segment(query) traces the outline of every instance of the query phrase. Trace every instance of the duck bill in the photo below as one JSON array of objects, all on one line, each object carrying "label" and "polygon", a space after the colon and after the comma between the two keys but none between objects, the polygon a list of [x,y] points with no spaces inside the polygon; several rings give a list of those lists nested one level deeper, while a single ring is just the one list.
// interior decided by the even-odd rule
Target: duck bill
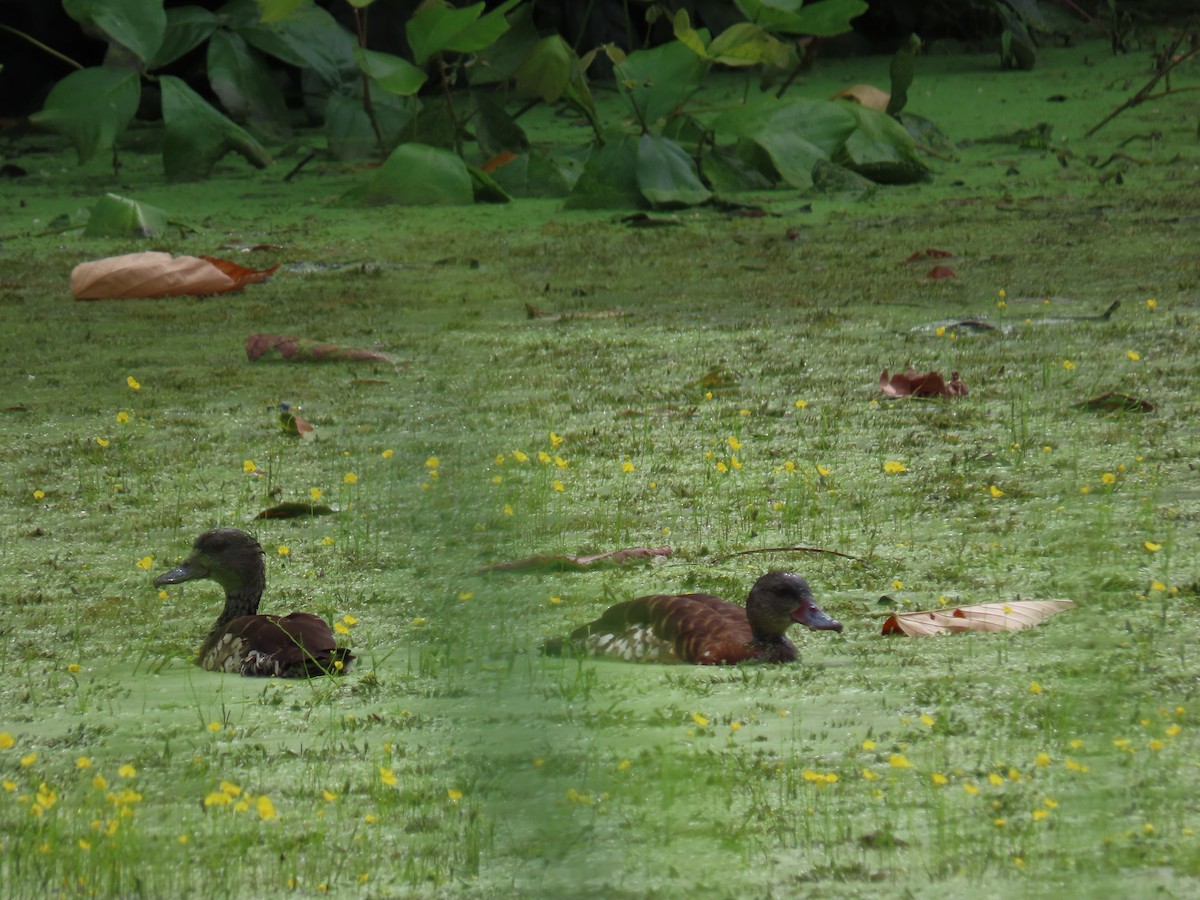
[{"label": "duck bill", "polygon": [[184,562],[178,566],[156,577],[154,581],[154,586],[172,585],[203,577],[204,573],[199,571],[188,562]]},{"label": "duck bill", "polygon": [[813,630],[826,630],[840,632],[844,629],[842,624],[827,614],[814,604],[809,603],[796,610],[792,616],[792,620]]}]

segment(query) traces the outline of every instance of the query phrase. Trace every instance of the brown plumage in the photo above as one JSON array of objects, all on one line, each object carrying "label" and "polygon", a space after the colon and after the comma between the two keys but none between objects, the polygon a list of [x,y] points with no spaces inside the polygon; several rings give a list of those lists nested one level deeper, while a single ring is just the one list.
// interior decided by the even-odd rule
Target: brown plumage
[{"label": "brown plumage", "polygon": [[296,611],[286,616],[260,615],[256,612],[266,583],[262,548],[252,536],[236,528],[219,528],[204,533],[195,541],[192,554],[181,565],[155,578],[155,585],[175,584],[198,579],[213,579],[226,590],[225,608],[198,653],[197,661],[204,669],[253,676],[304,677],[346,673],[355,657],[349,651],[338,647],[329,625],[321,617]]},{"label": "brown plumage", "polygon": [[566,640],[558,639],[546,643],[545,651],[552,655],[572,652],[585,655],[606,656],[641,662],[676,662],[703,665],[733,664],[750,661],[772,663],[793,661],[798,657],[796,647],[784,633],[795,622],[816,630],[842,631],[842,625],[822,611],[815,603],[807,582],[795,574],[774,572],[762,576],[752,588],[744,608],[707,594],[655,595],[641,597],[611,606],[596,620],[573,631]]}]

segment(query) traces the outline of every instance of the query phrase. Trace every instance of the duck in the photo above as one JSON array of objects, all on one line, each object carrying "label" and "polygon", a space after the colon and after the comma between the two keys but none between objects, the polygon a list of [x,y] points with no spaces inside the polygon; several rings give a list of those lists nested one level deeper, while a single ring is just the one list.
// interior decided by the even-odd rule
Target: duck
[{"label": "duck", "polygon": [[795,622],[814,630],[842,632],[844,626],[817,606],[807,580],[791,572],[769,572],[756,580],[743,607],[704,593],[648,595],[610,606],[599,618],[574,630],[567,638],[550,640],[543,648],[548,655],[568,654],[607,657],[639,662],[679,663],[698,665],[731,665],[748,662],[767,663],[789,663],[797,660],[797,649],[785,632]]},{"label": "duck", "polygon": [[156,587],[205,579],[215,581],[225,590],[225,607],[197,654],[197,663],[206,670],[256,677],[304,678],[348,672],[355,657],[346,649],[338,647],[328,622],[311,613],[293,612],[286,616],[257,614],[266,579],[263,548],[251,534],[236,528],[226,527],[206,531],[196,539],[187,560],[154,579]]}]

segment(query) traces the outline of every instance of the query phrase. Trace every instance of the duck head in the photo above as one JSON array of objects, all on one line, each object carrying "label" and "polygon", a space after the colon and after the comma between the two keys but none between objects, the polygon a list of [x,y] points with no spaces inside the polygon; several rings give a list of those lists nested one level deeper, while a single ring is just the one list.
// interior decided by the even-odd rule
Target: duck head
[{"label": "duck head", "polygon": [[772,572],[761,577],[752,587],[746,604],[747,616],[756,640],[762,642],[780,641],[790,624],[797,623],[814,630],[843,631],[843,626],[817,606],[806,579],[792,573]]},{"label": "duck head", "polygon": [[153,583],[157,586],[181,583],[192,580],[206,579],[215,581],[225,590],[227,602],[221,621],[255,613],[265,584],[265,568],[262,548],[256,539],[244,531],[229,527],[215,529],[204,533],[195,541],[192,552],[183,563],[157,577]]}]

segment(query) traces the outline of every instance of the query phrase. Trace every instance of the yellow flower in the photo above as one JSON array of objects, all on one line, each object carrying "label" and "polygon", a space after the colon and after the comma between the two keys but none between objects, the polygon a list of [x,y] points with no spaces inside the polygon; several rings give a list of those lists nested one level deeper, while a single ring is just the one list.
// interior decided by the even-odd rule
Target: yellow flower
[{"label": "yellow flower", "polygon": [[988,780],[991,785],[996,786],[1000,786],[1004,784],[1004,778],[998,774],[993,772],[988,775]]},{"label": "yellow flower", "polygon": [[1050,754],[1043,752],[1041,752],[1036,755],[1035,762],[1038,767],[1044,767],[1049,766],[1052,760]]},{"label": "yellow flower", "polygon": [[630,760],[626,758],[620,761],[617,766],[617,771],[626,771],[630,768],[632,764]]},{"label": "yellow flower", "polygon": [[253,473],[257,471],[257,467],[253,460],[247,459],[243,461],[243,471],[246,473]]},{"label": "yellow flower", "polygon": [[109,440],[102,437],[97,437],[95,440],[98,445],[103,448],[107,448],[110,444]]},{"label": "yellow flower", "polygon": [[436,470],[440,465],[440,461],[438,457],[434,456],[429,456],[424,463],[425,467],[432,470]]},{"label": "yellow flower", "polygon": [[1143,544],[1144,548],[1149,552],[1154,553],[1159,552],[1162,548],[1161,544],[1149,541],[1145,541]]},{"label": "yellow flower", "polygon": [[118,775],[123,778],[131,778],[135,777],[137,773],[136,768],[131,764],[127,763],[121,765],[118,770]]},{"label": "yellow flower", "polygon": [[523,463],[528,461],[529,457],[523,452],[519,450],[514,450],[512,455],[515,460],[519,463]]},{"label": "yellow flower", "polygon": [[461,790],[450,788],[447,792],[448,797],[451,802],[457,803],[463,799],[463,793]]},{"label": "yellow flower", "polygon": [[78,839],[78,845],[80,849],[86,851],[90,851],[92,846],[90,842],[83,838]]},{"label": "yellow flower", "polygon": [[739,409],[739,415],[743,417],[747,417],[751,414],[749,409]]},{"label": "yellow flower", "polygon": [[128,387],[133,390],[136,391],[140,390],[141,386],[139,382],[131,375],[127,377],[126,382]]},{"label": "yellow flower", "polygon": [[503,476],[497,475],[490,480],[494,484],[501,484],[503,480]]},{"label": "yellow flower", "polygon": [[553,460],[555,464],[558,468],[563,469],[567,468],[569,464],[566,460],[561,457],[556,455]]},{"label": "yellow flower", "polygon": [[397,779],[392,769],[381,767],[379,769],[380,780],[386,785],[391,786],[397,784]]},{"label": "yellow flower", "polygon": [[1049,809],[1056,809],[1059,805],[1057,801],[1047,797],[1043,802],[1044,806]]},{"label": "yellow flower", "polygon": [[807,407],[808,401],[801,399],[797,399],[794,404],[797,409],[803,409]]},{"label": "yellow flower", "polygon": [[27,768],[31,766],[36,762],[38,755],[36,752],[32,752],[20,758],[20,765]]},{"label": "yellow flower", "polygon": [[903,589],[904,585],[902,581],[898,579],[894,579],[891,584],[893,589],[898,591]]},{"label": "yellow flower", "polygon": [[92,767],[92,762],[90,758],[85,756],[79,756],[76,760],[75,764],[78,769],[87,769]]},{"label": "yellow flower", "polygon": [[1127,358],[1132,361],[1136,361],[1140,360],[1140,354],[1132,350],[1126,352]]},{"label": "yellow flower", "polygon": [[736,456],[731,456],[730,461],[730,467],[735,470],[740,470],[743,466]]},{"label": "yellow flower", "polygon": [[1143,825],[1142,829],[1144,834],[1149,835],[1154,833],[1155,827],[1150,823],[1148,822]]},{"label": "yellow flower", "polygon": [[67,667],[67,671],[72,674],[76,674],[80,672],[81,668],[79,664],[75,663],[70,663]]},{"label": "yellow flower", "polygon": [[552,483],[552,487],[555,492],[564,492],[565,488],[564,484],[560,480],[556,480]]},{"label": "yellow flower", "polygon": [[716,464],[717,471],[723,474],[729,472],[728,466],[722,461],[718,461]]},{"label": "yellow flower", "polygon": [[963,783],[963,789],[968,795],[973,796],[978,794],[979,790],[978,786],[972,783]]},{"label": "yellow flower", "polygon": [[861,746],[863,750],[868,751],[875,749],[877,745],[875,741],[868,739],[862,742]]},{"label": "yellow flower", "polygon": [[261,819],[265,821],[269,821],[278,818],[273,802],[265,795],[259,795],[255,802],[256,809]]},{"label": "yellow flower", "polygon": [[997,818],[993,820],[993,825],[998,828],[1002,828],[1006,826],[1006,819],[1002,818]]},{"label": "yellow flower", "polygon": [[698,712],[693,714],[692,717],[693,722],[699,727],[704,728],[709,724],[709,720],[704,716]]},{"label": "yellow flower", "polygon": [[935,330],[935,335],[939,337],[944,336],[946,332],[945,326],[938,326]]},{"label": "yellow flower", "polygon": [[1069,360],[1064,360],[1062,364],[1064,369],[1067,371],[1073,371],[1076,367],[1075,363],[1068,359]]},{"label": "yellow flower", "polygon": [[340,635],[345,635],[349,634],[349,629],[346,625],[339,621],[333,623],[333,630]]},{"label": "yellow flower", "polygon": [[7,732],[0,732],[0,750],[9,750],[16,744],[11,734]]},{"label": "yellow flower", "polygon": [[415,627],[421,627],[427,624],[427,618],[423,617],[415,617],[412,621],[412,625]]},{"label": "yellow flower", "polygon": [[211,721],[207,726],[207,728],[210,732],[215,733],[220,731],[222,727],[221,723],[215,721]]},{"label": "yellow flower", "polygon": [[741,724],[739,721],[735,721],[730,724],[731,731],[735,732],[741,729]]},{"label": "yellow flower", "polygon": [[382,459],[389,459],[393,458],[394,454],[394,450],[389,448],[384,450],[381,454]]},{"label": "yellow flower", "polygon": [[861,777],[865,780],[869,781],[877,779],[879,776],[874,772],[864,767],[861,771]]},{"label": "yellow flower", "polygon": [[314,488],[310,488],[309,494],[312,501],[319,501],[322,497],[322,490],[316,487],[312,487]]},{"label": "yellow flower", "polygon": [[95,789],[99,791],[107,791],[108,787],[108,783],[102,774],[96,774],[92,780],[92,784]]},{"label": "yellow flower", "polygon": [[560,605],[562,601],[560,596],[554,595],[549,598],[549,603],[552,605]]},{"label": "yellow flower", "polygon": [[1153,751],[1160,751],[1163,749],[1164,745],[1163,741],[1156,739],[1151,739],[1148,744],[1148,748]]},{"label": "yellow flower", "polygon": [[883,471],[890,474],[896,474],[906,472],[907,468],[901,463],[897,461],[886,461],[883,465]]},{"label": "yellow flower", "polygon": [[1003,496],[1006,493],[995,484],[991,484],[988,489],[990,496],[997,499]]},{"label": "yellow flower", "polygon": [[343,481],[347,484],[352,485],[357,483],[358,477],[355,472],[347,472],[343,477]]},{"label": "yellow flower", "polygon": [[153,565],[153,556],[146,556],[140,559],[139,559],[136,566],[144,570],[149,570]]},{"label": "yellow flower", "polygon": [[45,492],[40,489],[36,489],[33,493],[34,500],[41,500],[45,498]]},{"label": "yellow flower", "polygon": [[563,443],[564,439],[552,431],[548,433],[552,449],[556,449]]},{"label": "yellow flower", "polygon": [[1102,483],[1106,485],[1111,485],[1115,483],[1116,477],[1113,473],[1109,472],[1104,472],[1101,477]]},{"label": "yellow flower", "polygon": [[1006,297],[1006,293],[1005,289],[1000,289],[998,293],[998,298],[1002,299]]},{"label": "yellow flower", "polygon": [[932,727],[935,723],[935,719],[927,714],[922,714],[919,719],[921,723],[928,727]]},{"label": "yellow flower", "polygon": [[832,470],[818,463],[816,470],[819,476],[824,477],[829,476],[832,472]]},{"label": "yellow flower", "polygon": [[232,802],[232,798],[227,793],[220,791],[210,792],[204,799],[203,804],[206,808],[216,806],[227,806]]},{"label": "yellow flower", "polygon": [[739,451],[743,444],[734,436],[727,437],[727,442],[730,448],[735,452]]},{"label": "yellow flower", "polygon": [[949,779],[943,773],[933,773],[931,777],[932,783],[938,786],[943,786],[949,783]]},{"label": "yellow flower", "polygon": [[622,464],[621,469],[623,473],[628,474],[633,472],[635,467],[633,463],[629,460],[625,460]]},{"label": "yellow flower", "polygon": [[358,622],[357,618],[351,615],[347,614],[342,617],[342,621],[349,626],[355,626]]},{"label": "yellow flower", "polygon": [[[1165,734],[1169,737],[1173,737],[1178,736],[1181,732],[1181,727],[1177,724],[1172,724],[1165,730]],[[0,735],[0,747],[3,747],[2,739],[4,735]]]},{"label": "yellow flower", "polygon": [[322,789],[322,796],[326,802],[333,802],[337,800],[337,794],[327,789]]},{"label": "yellow flower", "polygon": [[1156,591],[1165,591],[1166,587],[1163,583],[1157,580],[1152,580],[1151,590]]},{"label": "yellow flower", "polygon": [[126,424],[129,422],[130,418],[128,413],[124,411],[119,411],[116,417],[117,424]]},{"label": "yellow flower", "polygon": [[905,755],[901,754],[891,754],[889,758],[889,765],[894,768],[911,768],[912,764],[907,759]]},{"label": "yellow flower", "polygon": [[277,550],[278,554],[287,557],[290,553],[290,548],[286,545],[280,545]]}]

